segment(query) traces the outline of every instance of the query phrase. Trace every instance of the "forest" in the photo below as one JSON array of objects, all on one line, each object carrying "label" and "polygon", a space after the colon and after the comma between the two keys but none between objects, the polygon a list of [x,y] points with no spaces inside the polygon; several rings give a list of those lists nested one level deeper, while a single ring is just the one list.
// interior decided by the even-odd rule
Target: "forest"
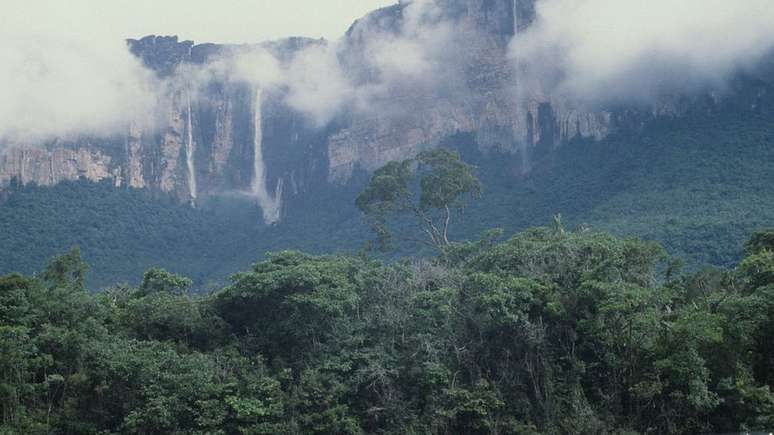
[{"label": "forest", "polygon": [[[148,268],[138,286],[118,283],[93,293],[87,284],[88,268],[78,248],[54,258],[38,273],[0,276],[0,434],[364,434],[711,433],[774,428],[774,356],[774,229],[755,232],[744,246],[744,258],[731,268],[686,269],[657,242],[615,236],[583,225],[568,230],[558,214],[548,225],[521,231],[504,240],[504,230],[493,229],[468,242],[451,237],[469,203],[480,198],[484,186],[458,152],[441,148],[378,169],[354,202],[376,237],[357,254],[311,255],[296,251],[276,251],[207,293],[196,287],[191,279],[157,267]],[[414,255],[384,257],[380,252],[396,247],[416,246]]]},{"label": "forest", "polygon": [[[756,231],[745,245],[743,260],[733,267],[687,271],[656,242],[620,238],[581,226],[570,231],[557,216],[549,225],[528,229],[503,240],[502,231],[490,231],[473,241],[442,241],[432,255],[385,261],[364,250],[358,255],[310,255],[295,251],[275,252],[208,294],[192,292],[192,280],[156,267],[146,271],[139,286],[117,284],[95,294],[86,288],[87,267],[78,249],[54,258],[37,274],[0,277],[0,434],[510,434],[569,433],[630,434],[718,433],[774,427],[774,235],[774,230]],[[424,215],[476,190],[475,182],[457,184],[457,191],[432,190],[456,175],[431,167],[441,158],[455,157],[444,152],[429,156],[430,169],[417,210]],[[402,212],[389,204],[413,185],[400,183],[403,172],[381,171],[357,200],[366,213]],[[381,235],[388,230],[388,220],[376,219]],[[466,171],[455,159],[451,168]]]}]

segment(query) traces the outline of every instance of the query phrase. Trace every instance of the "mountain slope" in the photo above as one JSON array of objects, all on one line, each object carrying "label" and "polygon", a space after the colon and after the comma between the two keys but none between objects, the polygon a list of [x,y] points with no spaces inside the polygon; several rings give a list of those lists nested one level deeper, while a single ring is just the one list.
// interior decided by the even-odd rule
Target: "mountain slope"
[{"label": "mountain slope", "polygon": [[754,230],[774,224],[774,196],[771,191],[774,173],[774,115],[770,112],[738,112],[730,108],[714,114],[695,113],[681,118],[654,122],[640,134],[614,136],[599,142],[584,142],[565,148],[523,179],[511,178],[510,182],[498,182],[495,173],[504,174],[505,168],[484,172],[485,184],[490,188],[481,205],[469,211],[470,221],[481,222],[476,230],[499,225],[512,230],[548,221],[553,213],[562,213],[568,225],[586,224],[621,235],[635,235],[663,242],[671,253],[685,257],[694,266],[705,264],[728,265],[738,260],[746,235]]},{"label": "mountain slope", "polygon": [[[473,204],[453,229],[456,239],[473,238],[486,229],[501,227],[510,232],[547,222],[559,212],[569,227],[584,224],[624,236],[638,236],[663,242],[671,254],[684,257],[691,267],[732,264],[740,257],[742,243],[753,230],[774,225],[774,133],[774,104],[767,100],[752,110],[729,104],[712,110],[698,109],[679,118],[656,120],[637,133],[613,136],[599,142],[581,141],[547,154],[530,173],[522,174],[519,158],[508,154],[481,154],[470,135],[458,135],[445,142],[462,150],[464,158],[477,165],[486,190],[480,201]],[[261,258],[266,251],[293,248],[314,252],[358,250],[369,236],[352,203],[365,180],[361,175],[345,186],[323,185],[310,193],[296,198],[292,206],[297,212],[275,226],[259,225],[261,209],[239,197],[214,198],[196,210],[168,198],[134,189],[116,188],[107,183],[97,184],[84,181],[49,187],[18,187],[0,207],[0,273],[38,270],[44,259],[78,244],[95,271],[90,285],[95,288],[120,280],[137,282],[146,268],[156,264],[193,277],[201,290]],[[403,253],[416,253],[416,247],[403,246]]]}]

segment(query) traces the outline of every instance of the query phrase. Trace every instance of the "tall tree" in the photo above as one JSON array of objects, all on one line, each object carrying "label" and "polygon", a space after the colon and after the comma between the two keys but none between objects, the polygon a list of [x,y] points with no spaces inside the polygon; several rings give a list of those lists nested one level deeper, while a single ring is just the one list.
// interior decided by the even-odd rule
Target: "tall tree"
[{"label": "tall tree", "polygon": [[453,211],[463,211],[468,197],[479,198],[482,189],[481,183],[474,173],[474,168],[462,161],[457,152],[444,149],[437,149],[419,154],[416,158],[389,163],[376,171],[367,187],[357,198],[356,204],[370,221],[380,248],[386,248],[393,236],[388,224],[388,217],[412,214],[426,238],[418,239],[408,234],[402,234],[403,239],[419,241],[439,249],[451,244],[449,234]]}]

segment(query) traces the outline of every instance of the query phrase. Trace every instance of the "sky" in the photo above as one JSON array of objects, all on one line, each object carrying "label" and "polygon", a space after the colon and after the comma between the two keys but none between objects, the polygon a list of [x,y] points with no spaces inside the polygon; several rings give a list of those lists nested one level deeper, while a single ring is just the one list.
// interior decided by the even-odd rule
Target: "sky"
[{"label": "sky", "polygon": [[324,37],[328,39],[335,39],[342,35],[353,21],[374,9],[396,3],[398,0],[3,0],[0,28],[11,29],[22,29],[39,34],[98,35],[125,38],[136,38],[150,34],[177,35],[182,39],[189,39],[198,42],[236,43],[251,43],[288,36]]}]

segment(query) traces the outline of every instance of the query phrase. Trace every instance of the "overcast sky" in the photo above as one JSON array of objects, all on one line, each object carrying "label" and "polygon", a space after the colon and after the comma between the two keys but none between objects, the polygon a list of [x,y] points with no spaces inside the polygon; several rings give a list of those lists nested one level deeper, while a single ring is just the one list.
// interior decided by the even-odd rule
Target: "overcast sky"
[{"label": "overcast sky", "polygon": [[36,34],[65,34],[82,36],[92,32],[96,38],[111,35],[134,38],[150,34],[176,34],[182,39],[190,39],[198,42],[247,43],[288,36],[305,36],[335,39],[343,34],[354,20],[376,8],[396,3],[398,0],[2,0],[2,14],[0,18],[0,27],[9,30],[23,29]]}]

